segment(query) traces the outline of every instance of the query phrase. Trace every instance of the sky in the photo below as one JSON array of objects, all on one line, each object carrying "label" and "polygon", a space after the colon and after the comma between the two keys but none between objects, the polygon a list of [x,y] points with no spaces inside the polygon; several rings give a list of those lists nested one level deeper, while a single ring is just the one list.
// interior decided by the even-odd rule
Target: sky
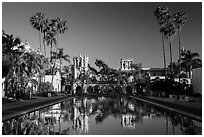
[{"label": "sky", "polygon": [[[39,49],[39,32],[32,27],[29,21],[31,16],[35,15],[38,12],[43,12],[48,19],[55,19],[56,17],[60,17],[68,22],[69,30],[59,36],[59,47],[64,49],[65,54],[70,55],[71,59],[75,56],[88,54],[89,58],[89,64],[94,67],[96,67],[94,63],[95,59],[102,59],[109,67],[116,68],[120,68],[120,59],[133,59],[137,63],[142,63],[142,67],[163,67],[163,56],[161,35],[159,31],[160,27],[158,24],[156,19],[153,14],[154,10],[159,6],[167,6],[172,14],[180,11],[187,12],[188,20],[182,28],[181,35],[181,47],[184,47],[192,52],[198,52],[202,60],[202,2],[168,2],[164,3],[156,2],[127,2],[129,3],[121,2],[79,2],[75,3],[71,2],[2,2],[2,29],[8,34],[12,34],[16,37],[19,37],[24,43],[27,39],[29,43],[35,49]],[[178,61],[178,36],[176,35],[173,40],[172,47],[173,57],[173,61]],[[169,44],[166,40],[166,59],[168,64],[170,62],[169,53]],[[65,61],[63,65],[69,65]]]}]

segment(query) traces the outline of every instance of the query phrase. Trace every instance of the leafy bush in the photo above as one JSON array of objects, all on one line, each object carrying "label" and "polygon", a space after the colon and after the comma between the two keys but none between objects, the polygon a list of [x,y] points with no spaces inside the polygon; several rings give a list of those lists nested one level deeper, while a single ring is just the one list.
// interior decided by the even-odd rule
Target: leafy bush
[{"label": "leafy bush", "polygon": [[203,96],[199,93],[193,93],[191,94],[190,95],[190,96],[195,97],[201,97]]},{"label": "leafy bush", "polygon": [[81,86],[77,86],[76,89],[76,94],[78,95],[82,95],[83,91],[81,90],[83,90]]},{"label": "leafy bush", "polygon": [[150,83],[150,88],[152,91],[154,95],[158,96],[162,94],[165,94],[167,98],[170,94],[177,95],[188,95],[192,94],[192,86],[188,84],[176,82],[177,81],[172,81],[168,79],[166,80],[157,79]]},{"label": "leafy bush", "polygon": [[41,83],[40,88],[41,96],[47,96],[50,91],[51,93],[54,88],[52,84],[53,83],[47,82],[45,83]]},{"label": "leafy bush", "polygon": [[132,87],[131,86],[127,86],[126,89],[126,94],[128,95],[132,95],[133,91]]}]

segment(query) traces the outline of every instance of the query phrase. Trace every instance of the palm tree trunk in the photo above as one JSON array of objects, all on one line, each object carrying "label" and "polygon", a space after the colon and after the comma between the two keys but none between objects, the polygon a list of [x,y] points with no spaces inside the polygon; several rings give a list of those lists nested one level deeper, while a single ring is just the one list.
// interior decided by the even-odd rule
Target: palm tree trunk
[{"label": "palm tree trunk", "polygon": [[[40,48],[40,55],[42,50],[41,47],[41,27],[39,31],[39,36]],[[38,91],[40,92],[41,82],[41,73],[39,76],[39,86],[38,89],[39,87]]]},{"label": "palm tree trunk", "polygon": [[46,58],[46,51],[45,40],[44,41],[45,36],[45,32],[43,33],[44,35],[43,41],[44,49],[44,54]]},{"label": "palm tree trunk", "polygon": [[52,44],[51,44],[50,57],[50,61],[52,64]]},{"label": "palm tree trunk", "polygon": [[40,94],[41,90],[41,74],[39,72],[39,82],[38,91]]},{"label": "palm tree trunk", "polygon": [[178,31],[179,45],[179,84],[180,82],[181,77],[180,79],[181,67],[181,52],[180,54],[181,50],[181,46],[180,41],[181,43],[180,38],[180,31]]},{"label": "palm tree trunk", "polygon": [[172,58],[172,46],[171,39],[169,40],[170,46],[170,67],[171,77],[171,81],[173,79],[172,68],[173,67],[172,62],[173,58],[172,60],[173,56]]},{"label": "palm tree trunk", "polygon": [[60,78],[61,76],[60,80],[61,78],[61,84],[60,89],[62,92],[62,76],[61,69],[62,61],[60,57]]},{"label": "palm tree trunk", "polygon": [[[58,50],[58,43],[59,37],[59,33],[57,33],[57,36],[56,47],[57,45],[56,49],[56,53],[59,53],[57,52]],[[53,66],[52,71],[53,73],[53,69],[54,70],[57,58],[56,56],[55,61],[55,62]],[[54,72],[52,75],[52,85],[53,83]]]},{"label": "palm tree trunk", "polygon": [[39,48],[41,54],[42,49],[41,48],[41,29],[40,27],[39,33],[39,37],[40,49]]},{"label": "palm tree trunk", "polygon": [[191,80],[191,66],[189,66],[189,77]]},{"label": "palm tree trunk", "polygon": [[162,32],[162,40],[163,48],[163,52],[164,64],[164,68],[165,80],[166,78],[166,61],[165,48],[164,38],[164,34]]},{"label": "palm tree trunk", "polygon": [[[3,83],[4,85],[4,89],[3,89],[5,93],[4,94],[6,97],[8,94],[8,82],[9,78],[8,80],[6,76],[5,79]],[[13,83],[12,85],[12,91],[13,89]]]}]

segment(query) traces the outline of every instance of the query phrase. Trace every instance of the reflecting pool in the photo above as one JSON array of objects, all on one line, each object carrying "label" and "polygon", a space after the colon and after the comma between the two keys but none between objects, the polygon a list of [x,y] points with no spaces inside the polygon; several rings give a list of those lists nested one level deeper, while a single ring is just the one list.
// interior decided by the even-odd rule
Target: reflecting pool
[{"label": "reflecting pool", "polygon": [[23,115],[14,119],[2,123],[2,134],[12,135],[17,134],[38,134],[42,135],[47,134],[54,135],[52,134],[71,135],[76,135],[80,134],[87,135],[163,135],[168,134],[172,135],[179,134],[177,135],[192,134],[202,134],[202,123],[191,119],[187,117],[169,112],[163,110],[144,103],[132,98],[126,97],[82,97],[80,98],[74,98],[34,112]]}]

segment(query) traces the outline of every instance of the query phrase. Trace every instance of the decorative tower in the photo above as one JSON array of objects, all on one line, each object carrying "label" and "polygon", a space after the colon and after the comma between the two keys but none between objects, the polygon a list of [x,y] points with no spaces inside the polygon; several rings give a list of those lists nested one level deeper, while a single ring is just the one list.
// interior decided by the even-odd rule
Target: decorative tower
[{"label": "decorative tower", "polygon": [[121,69],[122,71],[126,71],[133,70],[132,66],[133,62],[133,60],[131,59],[126,60],[122,59],[121,59],[120,63]]},{"label": "decorative tower", "polygon": [[73,58],[74,73],[74,77],[75,79],[78,78],[81,73],[85,73],[88,69],[88,61],[89,59],[87,55],[83,56],[79,55],[81,56],[77,56]]}]

